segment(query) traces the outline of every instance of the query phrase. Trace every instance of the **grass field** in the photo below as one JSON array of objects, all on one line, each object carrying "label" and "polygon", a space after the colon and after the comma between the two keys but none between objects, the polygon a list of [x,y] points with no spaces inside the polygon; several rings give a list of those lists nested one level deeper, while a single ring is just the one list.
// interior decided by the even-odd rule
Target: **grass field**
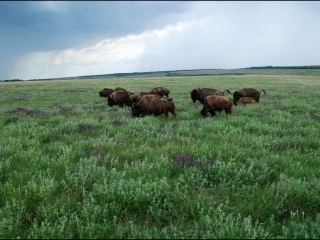
[{"label": "grass field", "polygon": [[[320,112],[320,81],[319,74],[306,70],[296,71],[278,70],[274,73],[264,70],[235,75],[226,75],[154,77],[122,77],[103,79],[0,82],[0,238],[320,238]],[[104,88],[123,87],[132,92],[148,91],[157,85],[169,88],[176,107],[177,119],[160,117],[132,118],[130,108],[108,107],[106,99],[100,98],[98,92]],[[220,90],[228,89],[232,92],[243,87],[252,87],[265,90],[267,95],[261,94],[260,103],[245,106],[233,106],[233,115],[228,117],[223,111],[214,117],[202,118],[200,111],[202,107],[198,101],[195,106],[190,97],[191,90],[199,87],[211,87]]]}]

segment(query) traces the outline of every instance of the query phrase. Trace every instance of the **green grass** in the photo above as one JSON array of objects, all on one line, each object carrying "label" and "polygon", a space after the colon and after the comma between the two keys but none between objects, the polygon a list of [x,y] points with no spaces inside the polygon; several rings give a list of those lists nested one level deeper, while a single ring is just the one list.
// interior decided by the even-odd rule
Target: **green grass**
[{"label": "green grass", "polygon": [[[237,75],[148,77],[77,80],[0,82],[0,238],[320,238],[320,187],[319,183],[320,135],[320,100],[317,90],[320,86],[320,79],[315,70],[252,70],[251,74]],[[132,118],[130,108],[108,107],[106,99],[100,98],[98,92],[105,87],[112,88],[121,86],[132,92],[148,91],[155,86],[167,87],[176,106],[177,122],[170,114],[168,121],[162,116],[158,117]],[[214,117],[202,118],[200,111],[202,107],[198,101],[194,106],[189,93],[196,87],[211,87],[221,90],[228,89],[232,92],[242,87],[252,87],[265,90],[267,95],[262,94],[260,102],[245,106],[234,106],[232,116],[227,116],[222,112]]]}]

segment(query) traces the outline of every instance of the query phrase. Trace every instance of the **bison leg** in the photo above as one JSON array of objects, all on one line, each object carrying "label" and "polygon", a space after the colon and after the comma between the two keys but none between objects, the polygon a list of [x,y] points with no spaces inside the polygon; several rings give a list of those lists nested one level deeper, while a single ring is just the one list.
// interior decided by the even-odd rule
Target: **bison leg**
[{"label": "bison leg", "polygon": [[171,109],[170,111],[176,121],[176,114],[175,109]]},{"label": "bison leg", "polygon": [[167,110],[165,113],[165,118],[167,121],[169,114],[169,112]]},{"label": "bison leg", "polygon": [[114,105],[114,101],[108,98],[108,105],[111,107],[115,106]]},{"label": "bison leg", "polygon": [[214,110],[209,110],[210,113],[212,117],[216,115],[214,114],[216,114]]},{"label": "bison leg", "polygon": [[144,117],[148,115],[150,115],[154,116],[154,114],[151,114],[147,112],[142,112],[141,114],[140,112],[140,117]]},{"label": "bison leg", "polygon": [[227,115],[232,115],[232,113],[231,109],[225,109],[226,116]]},{"label": "bison leg", "polygon": [[207,117],[207,112],[204,106],[203,108],[200,113],[201,113],[204,118]]}]

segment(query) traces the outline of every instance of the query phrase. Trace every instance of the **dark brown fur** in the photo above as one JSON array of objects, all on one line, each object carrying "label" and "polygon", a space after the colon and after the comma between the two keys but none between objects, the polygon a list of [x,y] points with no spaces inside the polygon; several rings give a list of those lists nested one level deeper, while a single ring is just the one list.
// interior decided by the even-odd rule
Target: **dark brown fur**
[{"label": "dark brown fur", "polygon": [[164,96],[165,96],[169,97],[169,93],[170,93],[169,89],[162,87],[157,87],[153,88],[150,92],[150,93],[155,94],[157,94],[163,97]]},{"label": "dark brown fur", "polygon": [[113,91],[114,93],[114,90],[109,88],[105,88],[100,91],[99,90],[99,95],[100,97],[104,97],[107,98]]},{"label": "dark brown fur", "polygon": [[162,98],[162,97],[155,95],[146,95],[142,96],[139,102],[135,103],[132,104],[132,116],[135,117],[143,117],[147,115],[160,116],[158,115],[165,114],[165,118],[168,119],[169,112],[172,112],[171,113],[176,120],[176,117],[175,106],[171,99]]},{"label": "dark brown fur", "polygon": [[249,103],[252,104],[254,98],[250,97],[242,97],[238,100],[241,102],[245,104]]},{"label": "dark brown fur", "polygon": [[217,95],[224,96],[224,92],[229,92],[230,94],[232,93],[228,90],[223,91],[223,92],[212,88],[199,88],[191,91],[191,98],[194,104],[197,100],[201,103],[204,104],[204,101],[205,97],[212,95]]},{"label": "dark brown fur", "polygon": [[232,114],[232,105],[233,107],[232,101],[231,99],[225,96],[215,95],[209,95],[211,96],[207,96],[204,100],[204,106],[202,110],[201,109],[201,113],[203,117],[207,117],[207,113],[210,113],[212,117],[213,116],[214,116],[216,111],[218,111],[220,112],[224,110],[227,116]]},{"label": "dark brown fur", "polygon": [[156,94],[152,94],[149,92],[139,92],[141,93],[131,95],[130,97],[132,101],[132,102],[136,103],[140,101],[138,100],[140,100],[142,96],[147,95],[155,95],[160,97],[160,95]]},{"label": "dark brown fur", "polygon": [[115,91],[126,91],[127,93],[127,90],[121,87],[118,87],[113,90]]},{"label": "dark brown fur", "polygon": [[257,102],[259,103],[260,95],[261,92],[263,91],[266,96],[266,92],[263,89],[260,91],[254,88],[243,88],[236,91],[233,94],[234,104],[237,105],[237,103],[241,97],[248,97],[252,98]]},{"label": "dark brown fur", "polygon": [[132,101],[130,97],[131,93],[129,93],[126,91],[114,91],[108,98],[108,104],[111,108],[112,107],[115,105],[122,107],[126,106],[130,107],[132,105]]}]

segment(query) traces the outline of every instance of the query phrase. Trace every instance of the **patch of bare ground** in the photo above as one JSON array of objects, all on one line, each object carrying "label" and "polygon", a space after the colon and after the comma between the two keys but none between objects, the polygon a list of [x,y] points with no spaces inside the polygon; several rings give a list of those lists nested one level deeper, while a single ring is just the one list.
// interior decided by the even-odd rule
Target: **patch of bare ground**
[{"label": "patch of bare ground", "polygon": [[89,92],[89,90],[87,89],[65,89],[64,92]]},{"label": "patch of bare ground", "polygon": [[66,114],[70,113],[73,109],[73,107],[58,106],[57,109],[58,107],[58,112],[61,114]]},{"label": "patch of bare ground", "polygon": [[7,113],[12,114],[23,114],[33,116],[40,115],[44,115],[45,113],[46,112],[37,109],[33,109],[29,110],[24,108],[17,108],[9,110],[8,109]]}]

